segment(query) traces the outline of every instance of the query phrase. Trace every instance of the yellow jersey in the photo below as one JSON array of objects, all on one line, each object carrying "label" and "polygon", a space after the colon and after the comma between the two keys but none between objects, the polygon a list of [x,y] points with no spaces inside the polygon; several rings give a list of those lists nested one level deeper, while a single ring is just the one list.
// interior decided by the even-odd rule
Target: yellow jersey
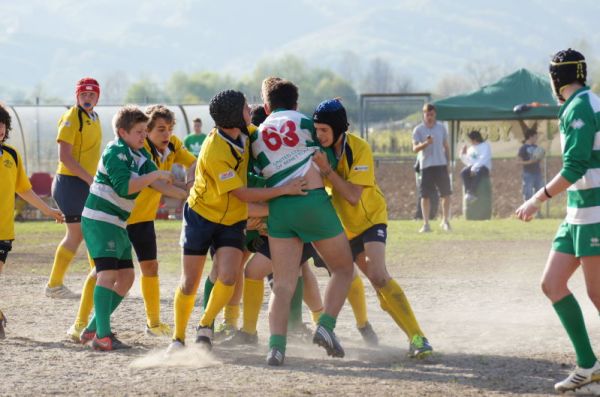
[{"label": "yellow jersey", "polygon": [[[159,153],[157,149],[147,137],[144,147],[151,155],[153,161],[159,170],[170,171],[174,163],[182,165],[186,168],[190,166],[196,161],[196,157],[185,148],[179,138],[173,135],[170,138],[168,146],[165,150],[164,154]],[[135,204],[127,223],[132,224],[155,220],[157,211],[160,205],[161,193],[150,187],[146,187],[140,193],[135,200]]]},{"label": "yellow jersey", "polygon": [[[248,218],[248,205],[230,193],[234,190],[247,185],[247,172],[249,160],[249,138],[241,133],[238,140],[234,140],[215,127],[208,135],[202,146],[196,168],[195,181],[187,202],[190,207],[200,215],[211,222],[227,225],[232,225]],[[248,126],[251,134],[256,131],[256,127]]]},{"label": "yellow jersey", "polygon": [[15,236],[14,231],[14,221],[15,193],[22,193],[33,189],[25,171],[23,162],[18,152],[11,146],[2,143],[0,146],[0,179],[2,187],[0,198],[0,240],[13,240]]},{"label": "yellow jersey", "polygon": [[[62,115],[58,123],[58,129],[57,142],[63,141],[73,146],[71,153],[73,157],[90,175],[94,176],[96,172],[98,163],[101,155],[102,131],[100,121],[98,115],[94,112],[91,117],[84,110],[77,106],[73,106]],[[58,166],[56,174],[75,176],[60,160]]]},{"label": "yellow jersey", "polygon": [[335,171],[345,180],[353,184],[363,186],[363,190],[358,204],[354,206],[335,190],[331,190],[332,196],[332,203],[350,240],[374,225],[379,224],[387,224],[387,210],[385,198],[375,179],[375,170],[372,152],[368,142],[353,134],[346,134],[344,139],[343,150]]}]

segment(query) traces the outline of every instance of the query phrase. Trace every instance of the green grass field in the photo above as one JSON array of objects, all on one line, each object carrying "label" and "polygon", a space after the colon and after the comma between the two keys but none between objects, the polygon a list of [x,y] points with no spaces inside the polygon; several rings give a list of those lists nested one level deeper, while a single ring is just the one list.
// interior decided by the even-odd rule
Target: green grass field
[{"label": "green grass field", "polygon": [[[429,234],[418,234],[420,223],[410,220],[390,221],[388,228],[387,259],[390,264],[411,260],[418,260],[427,253],[429,247],[438,242],[454,242],[458,245],[463,245],[467,251],[469,241],[477,242],[486,241],[494,242],[511,241],[546,241],[550,242],[561,220],[557,219],[535,220],[529,223],[524,223],[514,219],[501,219],[486,221],[469,221],[458,219],[452,221],[453,231],[449,233],[442,232],[436,223],[432,224],[433,232]],[[16,237],[13,250],[8,262],[16,263],[14,270],[36,274],[45,274],[49,272],[55,248],[64,234],[64,227],[50,222],[18,222],[16,226]],[[156,230],[159,242],[158,247],[161,272],[177,274],[180,270],[180,255],[179,238],[181,221],[156,221]],[[72,271],[83,272],[87,271],[88,265],[82,249],[73,264]],[[208,259],[204,272],[210,269],[211,264]]]}]

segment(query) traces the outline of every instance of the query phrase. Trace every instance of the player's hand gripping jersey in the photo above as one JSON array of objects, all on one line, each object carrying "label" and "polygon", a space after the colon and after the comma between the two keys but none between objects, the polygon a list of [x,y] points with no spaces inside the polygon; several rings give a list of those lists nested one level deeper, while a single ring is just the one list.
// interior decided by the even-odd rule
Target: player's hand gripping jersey
[{"label": "player's hand gripping jersey", "polygon": [[251,149],[254,160],[254,167],[265,177],[267,187],[279,186],[294,178],[305,176],[312,163],[311,158],[315,151],[319,149],[319,145],[314,136],[314,128],[312,120],[308,118],[299,112],[290,110],[280,110],[272,112],[258,129],[257,133],[250,135]]}]

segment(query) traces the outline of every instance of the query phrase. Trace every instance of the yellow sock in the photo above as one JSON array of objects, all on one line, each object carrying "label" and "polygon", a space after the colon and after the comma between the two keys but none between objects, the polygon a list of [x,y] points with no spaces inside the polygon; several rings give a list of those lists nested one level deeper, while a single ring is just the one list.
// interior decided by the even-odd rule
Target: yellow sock
[{"label": "yellow sock", "polygon": [[225,306],[224,311],[224,319],[226,324],[237,329],[238,325],[238,321],[240,313],[240,306],[239,304],[235,305],[229,305],[229,304]]},{"label": "yellow sock", "polygon": [[256,334],[257,330],[257,323],[263,300],[264,288],[264,279],[256,280],[246,278],[244,279],[243,300],[243,325],[242,329],[245,333],[252,334]]},{"label": "yellow sock", "polygon": [[195,294],[187,295],[183,294],[181,288],[177,288],[174,300],[174,323],[175,325],[173,338],[185,342],[186,330],[189,319],[194,307],[195,298]]},{"label": "yellow sock", "polygon": [[159,277],[157,276],[150,277],[142,275],[140,282],[141,282],[141,287],[147,319],[147,327],[157,327],[160,323],[160,296]]},{"label": "yellow sock", "polygon": [[75,322],[76,327],[79,328],[85,327],[88,323],[89,317],[94,305],[94,298],[93,300],[94,289],[96,285],[96,278],[88,275],[84,283],[83,288],[81,295],[79,307],[77,314]]},{"label": "yellow sock", "polygon": [[365,326],[368,320],[367,317],[367,311],[365,294],[364,285],[360,276],[357,275],[353,280],[350,287],[347,298],[352,308],[356,321],[358,329]]},{"label": "yellow sock", "polygon": [[409,340],[415,335],[424,335],[420,328],[409,303],[403,291],[396,281],[391,278],[384,287],[378,290],[378,294],[380,294],[385,302],[386,308],[384,308],[384,304],[382,302],[382,308],[387,311],[408,336]]},{"label": "yellow sock", "polygon": [[234,292],[235,285],[226,285],[222,283],[220,279],[217,279],[210,296],[207,306],[199,324],[201,326],[206,327],[211,325],[218,314],[230,300]]},{"label": "yellow sock", "polygon": [[311,311],[311,317],[314,325],[316,326],[318,323],[319,319],[323,312],[323,309],[320,309],[316,311]]},{"label": "yellow sock", "polygon": [[54,261],[51,272],[50,279],[48,283],[48,287],[55,287],[63,285],[64,277],[69,266],[75,254],[63,246],[59,245],[56,251]]}]

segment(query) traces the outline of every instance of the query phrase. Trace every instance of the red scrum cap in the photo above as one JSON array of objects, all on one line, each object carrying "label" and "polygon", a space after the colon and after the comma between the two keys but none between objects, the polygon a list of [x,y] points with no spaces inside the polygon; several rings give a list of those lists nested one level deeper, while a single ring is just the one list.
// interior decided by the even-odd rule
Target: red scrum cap
[{"label": "red scrum cap", "polygon": [[79,80],[76,85],[76,96],[77,98],[79,94],[83,92],[89,91],[94,92],[99,96],[100,94],[100,87],[98,82],[94,79],[89,77],[86,77]]}]

